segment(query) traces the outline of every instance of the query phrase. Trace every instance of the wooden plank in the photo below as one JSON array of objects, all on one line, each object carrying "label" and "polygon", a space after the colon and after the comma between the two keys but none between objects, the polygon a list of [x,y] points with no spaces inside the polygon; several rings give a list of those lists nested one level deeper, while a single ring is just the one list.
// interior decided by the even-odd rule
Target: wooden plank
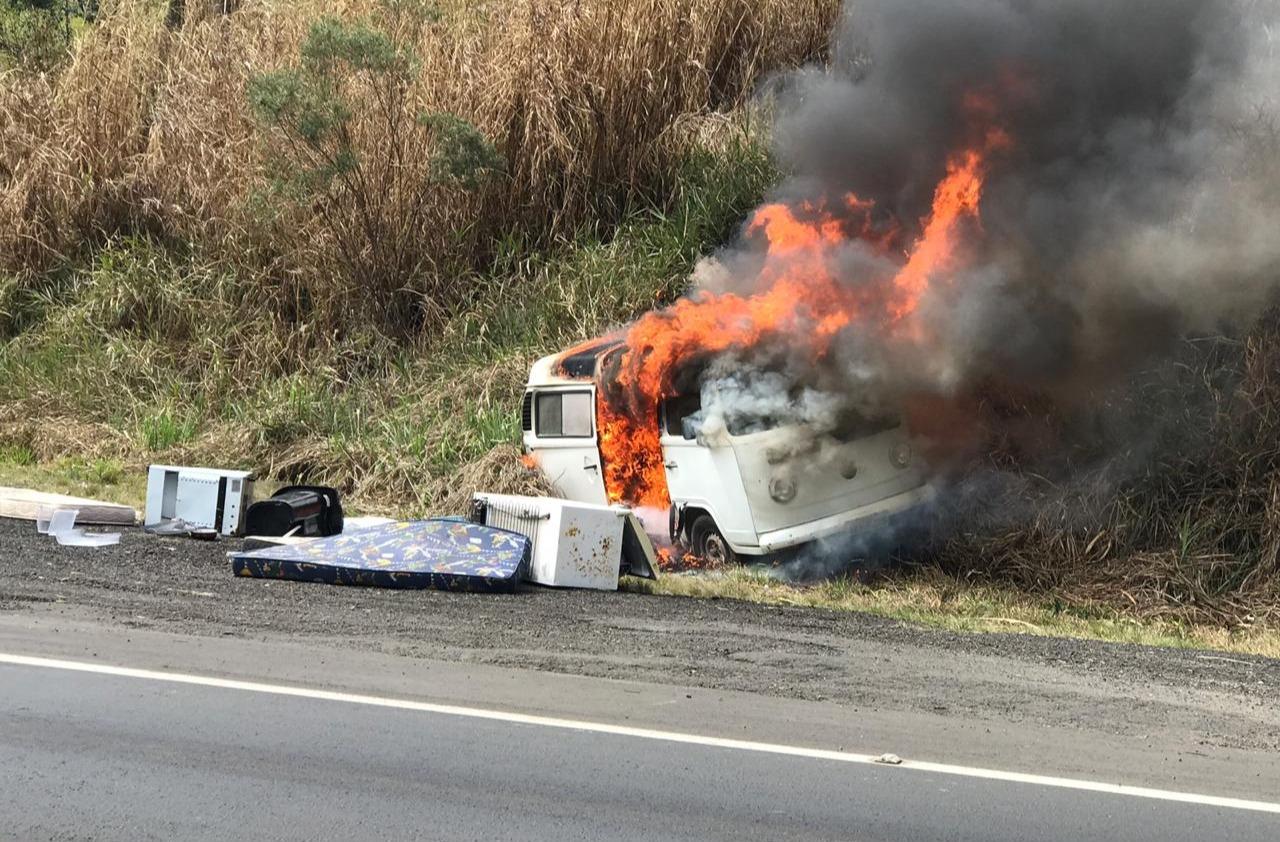
[{"label": "wooden plank", "polygon": [[84,498],[17,488],[0,487],[0,517],[34,521],[41,507],[78,509],[77,524],[96,525],[131,526],[137,524],[137,511],[129,506]]}]

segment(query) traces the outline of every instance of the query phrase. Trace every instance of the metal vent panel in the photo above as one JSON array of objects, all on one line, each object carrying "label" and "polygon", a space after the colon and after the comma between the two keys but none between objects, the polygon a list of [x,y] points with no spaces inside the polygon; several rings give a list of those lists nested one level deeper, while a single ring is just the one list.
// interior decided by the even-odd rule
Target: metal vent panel
[{"label": "metal vent panel", "polygon": [[537,551],[539,524],[549,518],[549,514],[527,509],[513,508],[490,502],[485,509],[485,525],[518,533],[529,538],[531,543],[531,558]]}]

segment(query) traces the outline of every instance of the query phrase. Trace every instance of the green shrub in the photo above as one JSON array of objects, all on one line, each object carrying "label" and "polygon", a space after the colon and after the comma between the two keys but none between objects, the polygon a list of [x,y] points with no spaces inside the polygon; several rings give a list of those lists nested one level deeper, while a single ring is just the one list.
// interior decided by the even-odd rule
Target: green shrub
[{"label": "green shrub", "polygon": [[68,54],[70,38],[69,20],[64,13],[64,4],[60,2],[20,2],[16,0],[0,0],[0,68],[13,67],[40,73],[49,72],[64,62]]},{"label": "green shrub", "polygon": [[[322,310],[339,309],[348,323],[350,313],[393,334],[411,335],[427,324],[437,324],[469,292],[451,273],[425,271],[446,255],[428,211],[438,203],[459,201],[453,193],[479,190],[485,179],[502,170],[503,162],[491,143],[471,123],[449,113],[415,113],[416,62],[411,50],[371,25],[324,18],[314,24],[301,47],[299,66],[260,74],[249,80],[248,97],[256,117],[280,138],[283,152],[272,157],[271,197],[290,206],[291,218],[307,216],[315,202],[323,202],[326,211],[316,219],[315,237],[332,244],[346,276],[359,281],[359,290],[345,290],[340,301],[317,301]],[[366,127],[362,130],[353,125],[357,114]]]}]

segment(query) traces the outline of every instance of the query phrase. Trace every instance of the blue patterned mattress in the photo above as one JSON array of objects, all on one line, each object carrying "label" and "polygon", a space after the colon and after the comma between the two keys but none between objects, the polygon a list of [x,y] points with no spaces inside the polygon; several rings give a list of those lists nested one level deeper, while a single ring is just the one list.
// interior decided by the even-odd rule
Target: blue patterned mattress
[{"label": "blue patterned mattress", "polygon": [[238,576],[379,587],[513,592],[527,569],[531,550],[529,538],[518,533],[454,519],[435,519],[387,524],[289,546],[279,546],[231,554],[233,573]]}]

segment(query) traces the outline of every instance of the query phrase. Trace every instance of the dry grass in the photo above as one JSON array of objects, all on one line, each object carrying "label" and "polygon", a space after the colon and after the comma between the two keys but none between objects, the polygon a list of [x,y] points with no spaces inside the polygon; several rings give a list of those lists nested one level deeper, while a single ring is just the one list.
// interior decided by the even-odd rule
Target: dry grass
[{"label": "dry grass", "polygon": [[[588,227],[604,230],[637,203],[663,205],[687,154],[699,140],[689,118],[740,105],[763,73],[820,55],[839,4],[833,0],[581,0],[571,3],[536,0],[449,4],[438,18],[410,2],[245,2],[229,17],[193,14],[179,32],[166,29],[161,6],[142,0],[115,0],[82,40],[69,67],[53,80],[10,76],[0,79],[0,266],[27,278],[64,263],[84,247],[116,234],[140,232],[196,245],[204,255],[256,277],[248,304],[276,314],[282,331],[301,321],[316,333],[366,324],[371,315],[390,333],[440,323],[443,306],[467,300],[470,270],[486,269],[502,242],[545,243]],[[342,73],[343,94],[353,111],[348,138],[360,164],[359,178],[301,202],[268,201],[275,159],[290,152],[287,140],[254,120],[246,92],[255,76],[295,64],[309,28],[324,14],[368,22],[413,61],[413,72],[401,80]],[[452,113],[469,121],[496,145],[506,173],[477,189],[430,180],[432,133],[414,119],[421,114]]]},{"label": "dry grass", "polygon": [[[692,259],[725,238],[770,181],[766,157],[744,136],[738,107],[760,75],[822,53],[835,0],[685,0],[447,3],[437,19],[412,2],[245,2],[227,18],[193,10],[181,31],[169,31],[155,2],[116,0],[87,32],[68,67],[55,77],[0,76],[0,421],[0,442],[34,447],[43,463],[86,452],[135,468],[158,459],[243,465],[280,479],[327,481],[371,508],[438,512],[455,470],[493,465],[492,447],[517,439],[518,395],[531,359],[639,314],[682,291]],[[361,166],[359,180],[300,197],[278,191],[280,169],[307,163],[286,132],[255,119],[248,94],[252,79],[296,64],[311,27],[326,14],[369,25],[412,60],[413,72],[394,77],[344,74],[340,92],[351,108],[348,137]],[[502,174],[475,187],[433,179],[433,133],[415,117],[444,111],[469,120],[490,139],[503,159]]]},{"label": "dry grass", "polygon": [[464,512],[469,510],[473,493],[479,491],[501,494],[559,497],[542,473],[528,467],[521,461],[521,449],[511,444],[504,444],[497,447],[477,460],[463,467],[452,476],[439,478],[426,488],[426,495],[441,511]]}]

